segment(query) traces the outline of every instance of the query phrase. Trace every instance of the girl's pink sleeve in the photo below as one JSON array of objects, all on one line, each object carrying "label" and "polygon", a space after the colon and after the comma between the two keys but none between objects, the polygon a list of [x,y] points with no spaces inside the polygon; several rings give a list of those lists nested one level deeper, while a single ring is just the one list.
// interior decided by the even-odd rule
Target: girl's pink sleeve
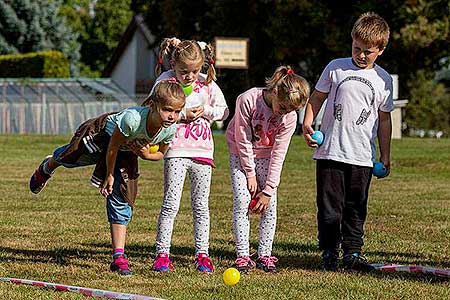
[{"label": "girl's pink sleeve", "polygon": [[223,94],[220,88],[215,82],[211,82],[208,87],[208,103],[205,104],[204,108],[204,112],[203,116],[211,121],[220,121],[225,119],[228,117],[229,111]]},{"label": "girl's pink sleeve", "polygon": [[251,128],[253,99],[244,97],[246,95],[240,95],[236,101],[235,120],[235,139],[237,147],[239,153],[240,161],[242,167],[245,173],[247,178],[256,176],[255,167],[253,147],[251,140],[252,140],[252,130]]},{"label": "girl's pink sleeve", "polygon": [[281,173],[283,164],[285,159],[292,135],[295,131],[296,126],[297,122],[297,116],[296,112],[291,112],[285,116],[285,123],[280,125],[280,128],[276,135],[274,145],[272,151],[272,155],[270,160],[268,174],[263,192],[268,195],[272,195],[274,191],[278,186],[280,182]]}]

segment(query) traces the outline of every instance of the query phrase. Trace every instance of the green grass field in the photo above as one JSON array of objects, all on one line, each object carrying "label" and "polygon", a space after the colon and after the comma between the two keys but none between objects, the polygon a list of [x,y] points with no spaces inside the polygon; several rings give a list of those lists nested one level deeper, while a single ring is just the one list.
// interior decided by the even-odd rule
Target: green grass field
[{"label": "green grass field", "polygon": [[[279,257],[279,272],[273,276],[257,271],[242,277],[237,286],[229,287],[222,283],[222,273],[235,260],[231,218],[231,189],[228,171],[228,155],[223,135],[216,136],[216,163],[218,167],[214,170],[210,202],[211,218],[210,252],[216,268],[214,275],[200,274],[193,268],[194,251],[189,193],[185,191],[175,225],[172,248],[172,256],[177,270],[168,274],[159,274],[150,270],[154,255],[155,229],[163,192],[162,162],[141,162],[139,192],[133,219],[129,227],[127,250],[134,276],[125,278],[109,272],[110,254],[110,239],[105,210],[105,201],[89,183],[91,168],[71,169],[59,169],[45,190],[37,196],[28,191],[28,180],[38,163],[57,146],[68,141],[70,136],[0,135],[1,174],[0,189],[0,276],[21,278],[174,299],[450,299],[450,279],[421,274],[373,272],[369,274],[324,272],[316,269],[321,260],[316,241],[315,164],[311,158],[312,150],[306,147],[301,136],[294,136],[285,164],[279,189],[278,212],[278,224],[273,253]],[[404,139],[392,141],[392,175],[386,179],[372,181],[369,202],[369,215],[366,225],[365,254],[370,261],[431,266],[450,269],[450,139]],[[0,299],[89,299],[81,294],[55,291],[38,287],[0,283]],[[252,249],[257,247],[257,216],[252,216]]]}]

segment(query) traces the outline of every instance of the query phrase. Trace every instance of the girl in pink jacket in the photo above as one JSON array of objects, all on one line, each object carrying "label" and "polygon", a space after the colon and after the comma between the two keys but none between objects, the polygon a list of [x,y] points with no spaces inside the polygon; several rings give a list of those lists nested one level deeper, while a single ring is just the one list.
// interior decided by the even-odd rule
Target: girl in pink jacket
[{"label": "girl in pink jacket", "polygon": [[[276,223],[276,206],[277,198],[276,191],[280,181],[280,175],[291,137],[296,129],[297,117],[296,111],[305,105],[309,95],[309,85],[303,77],[295,74],[289,66],[282,66],[277,68],[271,78],[267,79],[265,88],[253,88],[243,93],[237,98],[235,115],[229,124],[227,130],[226,137],[230,153],[230,172],[233,191],[233,227],[235,239],[237,257],[235,264],[239,271],[246,272],[256,267],[268,272],[275,272],[277,258],[271,255]],[[249,209],[253,212],[260,213],[258,257],[256,262],[251,259],[249,253],[249,236],[250,226],[248,213]],[[257,200],[256,204],[249,206],[252,198]]]},{"label": "girl in pink jacket", "polygon": [[[174,80],[181,84],[186,95],[186,105],[181,112],[175,135],[164,158],[164,197],[158,220],[157,236],[155,245],[157,255],[152,268],[158,272],[169,272],[172,268],[172,262],[169,258],[174,222],[179,209],[186,174],[190,176],[191,202],[193,215],[195,248],[195,267],[199,272],[212,273],[214,269],[212,262],[209,256],[209,233],[210,227],[209,204],[209,198],[212,170],[215,166],[213,161],[214,147],[213,135],[210,127],[212,122],[224,120],[228,115],[228,108],[223,94],[218,85],[214,82],[215,76],[212,46],[204,43],[190,40],[182,41],[175,38],[165,39],[161,45],[160,64],[164,55],[170,58],[171,69],[163,73],[156,79],[155,87],[163,80]],[[204,65],[208,67],[207,74],[200,73]]]}]

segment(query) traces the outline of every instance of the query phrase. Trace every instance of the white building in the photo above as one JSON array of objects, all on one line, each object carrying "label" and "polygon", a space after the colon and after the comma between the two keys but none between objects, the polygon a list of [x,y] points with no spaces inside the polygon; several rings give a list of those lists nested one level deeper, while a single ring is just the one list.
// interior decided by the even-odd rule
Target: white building
[{"label": "white building", "polygon": [[140,15],[134,15],[128,26],[105,69],[101,77],[109,77],[118,84],[129,94],[135,95],[144,94],[148,94],[154,82],[155,78],[154,69],[158,59],[158,45],[154,45],[155,38],[145,24],[144,18]]}]

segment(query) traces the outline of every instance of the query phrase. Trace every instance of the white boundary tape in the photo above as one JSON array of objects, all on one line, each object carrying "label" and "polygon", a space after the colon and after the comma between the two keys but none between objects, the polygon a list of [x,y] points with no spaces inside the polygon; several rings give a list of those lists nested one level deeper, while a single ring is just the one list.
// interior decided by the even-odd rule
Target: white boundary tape
[{"label": "white boundary tape", "polygon": [[23,284],[37,286],[39,287],[52,288],[59,291],[66,291],[80,293],[89,296],[101,298],[118,299],[141,300],[162,300],[164,299],[146,296],[131,294],[103,290],[73,286],[46,282],[23,279],[13,278],[0,277],[0,282],[8,282],[18,284]]},{"label": "white boundary tape", "polygon": [[431,267],[421,266],[409,265],[387,264],[371,264],[374,268],[381,271],[390,272],[399,272],[418,273],[422,273],[435,275],[445,277],[450,277],[450,269],[442,269]]}]

